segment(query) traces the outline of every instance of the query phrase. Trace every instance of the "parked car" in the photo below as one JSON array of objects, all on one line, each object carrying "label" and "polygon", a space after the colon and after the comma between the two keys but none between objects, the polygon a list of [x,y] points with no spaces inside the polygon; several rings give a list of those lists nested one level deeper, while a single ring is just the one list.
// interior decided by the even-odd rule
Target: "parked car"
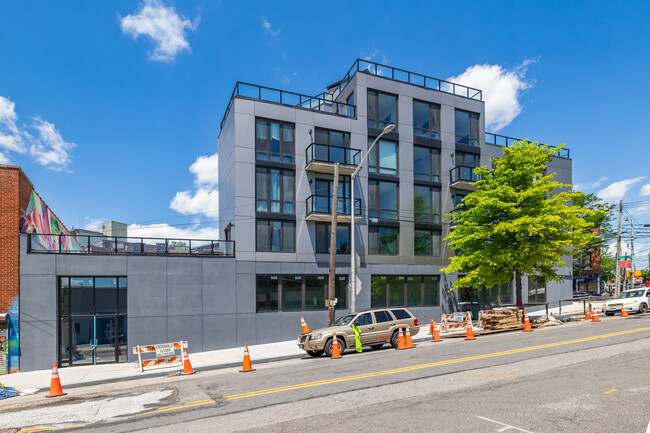
[{"label": "parked car", "polygon": [[593,296],[590,292],[582,291],[575,291],[577,292],[573,292],[573,298],[581,298]]},{"label": "parked car", "polygon": [[336,332],[340,352],[355,346],[355,338],[352,325],[356,324],[361,332],[360,337],[362,345],[377,349],[381,348],[385,343],[390,343],[393,347],[397,347],[398,331],[399,325],[409,325],[411,336],[417,335],[420,328],[417,318],[408,309],[396,307],[369,310],[345,315],[328,327],[314,330],[310,333],[299,335],[297,343],[299,348],[304,350],[311,356],[317,357],[324,353],[331,357],[333,342],[333,333]]},{"label": "parked car", "polygon": [[650,304],[650,289],[642,288],[637,289],[628,290],[621,293],[615,298],[607,302],[603,305],[602,310],[607,316],[613,316],[616,312],[620,312],[624,308],[629,312],[646,313]]}]

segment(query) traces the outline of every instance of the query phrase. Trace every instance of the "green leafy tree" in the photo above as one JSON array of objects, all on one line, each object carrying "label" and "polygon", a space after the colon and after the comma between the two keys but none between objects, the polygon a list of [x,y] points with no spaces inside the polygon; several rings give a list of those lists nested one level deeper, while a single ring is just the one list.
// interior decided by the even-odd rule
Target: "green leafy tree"
[{"label": "green leafy tree", "polygon": [[616,262],[614,256],[610,254],[606,253],[601,253],[601,277],[603,281],[610,281],[615,279]]},{"label": "green leafy tree", "polygon": [[594,211],[570,203],[578,195],[570,190],[570,186],[553,180],[555,173],[545,174],[547,165],[563,146],[555,148],[523,140],[503,149],[503,157],[492,159],[494,168],[479,167],[474,170],[480,180],[475,183],[475,191],[467,195],[454,213],[448,216],[456,226],[445,239],[457,253],[443,271],[447,273],[458,272],[459,277],[454,284],[454,288],[491,286],[509,282],[515,275],[516,299],[517,305],[522,305],[522,276],[526,274],[543,276],[548,280],[561,280],[555,268],[566,263],[562,257],[571,256],[574,247],[583,247],[593,241],[595,236],[590,230],[591,224],[586,219],[596,216]]},{"label": "green leafy tree", "polygon": [[[591,215],[584,216],[585,221],[589,223],[587,230],[591,230],[594,235],[593,240],[583,247],[574,249],[574,258],[573,267],[574,275],[578,275],[580,270],[589,269],[589,259],[594,253],[599,252],[604,256],[607,244],[614,239],[615,233],[612,224],[614,206],[604,202],[593,194],[586,194],[581,192],[575,191],[576,195],[573,200],[573,205],[585,208],[594,211]],[[601,255],[601,269],[603,258]]]}]

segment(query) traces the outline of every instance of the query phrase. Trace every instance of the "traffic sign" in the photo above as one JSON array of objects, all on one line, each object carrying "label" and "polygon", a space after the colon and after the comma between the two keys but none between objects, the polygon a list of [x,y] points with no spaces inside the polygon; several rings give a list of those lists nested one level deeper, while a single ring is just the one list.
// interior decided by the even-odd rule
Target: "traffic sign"
[{"label": "traffic sign", "polygon": [[634,279],[634,283],[637,284],[641,284],[643,281],[642,277],[635,277]]},{"label": "traffic sign", "polygon": [[627,259],[629,260],[621,260],[620,263],[620,267],[623,268],[630,268],[631,266],[631,260]]},{"label": "traffic sign", "polygon": [[630,256],[620,256],[619,255],[618,260],[630,260],[633,258]]}]

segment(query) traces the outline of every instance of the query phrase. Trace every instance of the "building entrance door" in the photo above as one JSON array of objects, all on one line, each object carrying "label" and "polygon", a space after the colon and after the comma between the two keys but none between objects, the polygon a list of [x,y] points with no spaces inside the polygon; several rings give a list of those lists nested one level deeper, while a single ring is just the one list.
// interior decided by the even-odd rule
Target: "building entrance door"
[{"label": "building entrance door", "polygon": [[60,281],[59,296],[60,313],[59,340],[59,362],[60,366],[83,365],[91,365],[104,363],[127,362],[126,318],[126,278],[88,277],[61,277]]}]

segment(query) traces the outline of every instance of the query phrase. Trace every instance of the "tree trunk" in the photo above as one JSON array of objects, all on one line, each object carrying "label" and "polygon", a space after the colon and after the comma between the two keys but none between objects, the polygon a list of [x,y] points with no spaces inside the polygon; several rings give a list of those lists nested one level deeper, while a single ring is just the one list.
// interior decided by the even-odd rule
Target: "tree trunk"
[{"label": "tree trunk", "polygon": [[522,290],[522,278],[521,271],[516,269],[515,273],[516,295],[516,303],[517,307],[522,307],[523,309]]}]

